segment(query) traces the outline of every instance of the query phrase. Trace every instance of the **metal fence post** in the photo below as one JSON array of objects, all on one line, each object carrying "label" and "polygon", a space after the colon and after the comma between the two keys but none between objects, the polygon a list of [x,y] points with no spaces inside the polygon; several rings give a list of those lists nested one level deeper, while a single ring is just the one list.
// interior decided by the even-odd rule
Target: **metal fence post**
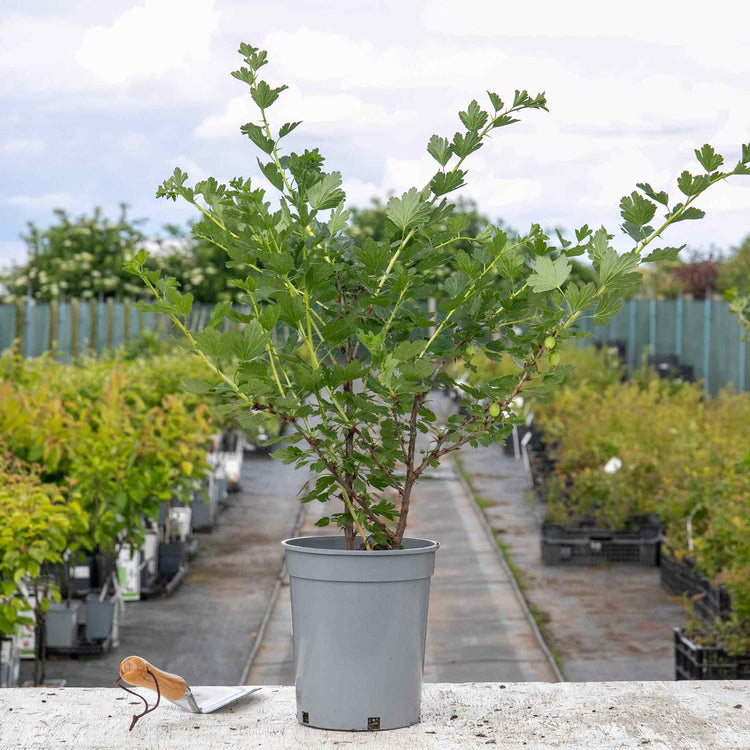
[{"label": "metal fence post", "polygon": [[738,321],[739,339],[739,352],[738,375],[738,391],[743,392],[745,389],[745,372],[746,350],[746,339],[744,335],[743,327]]},{"label": "metal fence post", "polygon": [[707,393],[709,390],[710,362],[710,341],[711,319],[711,296],[707,295],[704,302],[704,328],[703,351],[703,369],[704,389]]},{"label": "metal fence post", "polygon": [[25,356],[25,302],[22,300],[16,300],[15,305],[15,312],[14,321],[15,325],[14,330],[14,340],[17,340],[18,344],[17,353],[22,356]]},{"label": "metal fence post", "polygon": [[59,300],[55,299],[50,301],[49,310],[49,324],[48,349],[53,355],[56,354],[59,337]]},{"label": "metal fence post", "polygon": [[32,344],[33,332],[32,323],[34,300],[32,296],[28,295],[26,299],[26,305],[24,325],[25,341],[25,357],[29,359],[32,355]]},{"label": "metal fence post", "polygon": [[71,359],[76,357],[78,353],[79,326],[80,320],[79,299],[75,298],[71,300],[71,332],[70,349]]},{"label": "metal fence post", "polygon": [[682,356],[682,340],[683,318],[683,298],[681,294],[677,299],[676,306],[676,314],[675,337],[676,344],[675,345],[675,353],[679,361]]},{"label": "metal fence post", "polygon": [[98,352],[98,328],[99,324],[98,309],[98,301],[92,298],[90,302],[90,333],[89,348],[94,354],[95,357]]},{"label": "metal fence post", "polygon": [[656,301],[655,297],[649,297],[649,348],[651,355],[656,355],[656,319],[657,315],[656,308]]},{"label": "metal fence post", "polygon": [[110,297],[106,301],[106,348],[110,350],[114,349],[114,298]]},{"label": "metal fence post", "polygon": [[127,298],[122,301],[124,312],[123,331],[124,345],[129,342],[131,335],[131,298]]},{"label": "metal fence post", "polygon": [[629,303],[629,324],[628,347],[627,355],[628,363],[628,368],[631,372],[635,367],[636,325],[636,299],[631,299]]}]

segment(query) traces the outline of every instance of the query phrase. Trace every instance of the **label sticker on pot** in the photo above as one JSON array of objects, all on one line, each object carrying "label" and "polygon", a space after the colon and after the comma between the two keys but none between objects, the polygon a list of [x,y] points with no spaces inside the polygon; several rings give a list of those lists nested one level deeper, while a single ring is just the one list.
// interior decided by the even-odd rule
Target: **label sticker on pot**
[{"label": "label sticker on pot", "polygon": [[140,598],[140,551],[134,551],[131,558],[131,551],[127,549],[123,549],[118,553],[117,568],[117,575],[118,587],[123,601],[138,601]]}]

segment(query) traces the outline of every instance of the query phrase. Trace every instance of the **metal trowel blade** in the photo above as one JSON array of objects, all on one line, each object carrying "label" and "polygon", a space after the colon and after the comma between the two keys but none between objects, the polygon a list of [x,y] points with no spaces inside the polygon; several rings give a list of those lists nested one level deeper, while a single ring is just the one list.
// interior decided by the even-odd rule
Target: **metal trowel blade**
[{"label": "metal trowel blade", "polygon": [[200,686],[198,687],[189,687],[184,697],[172,702],[185,710],[195,713],[201,713],[205,714],[214,712],[244,697],[260,690],[260,687],[250,687]]}]

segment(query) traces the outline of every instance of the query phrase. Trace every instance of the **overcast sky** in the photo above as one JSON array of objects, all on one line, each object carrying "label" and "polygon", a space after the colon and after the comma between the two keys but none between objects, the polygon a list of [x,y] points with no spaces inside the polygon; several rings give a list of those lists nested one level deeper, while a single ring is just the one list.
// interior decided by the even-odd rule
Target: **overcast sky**
[{"label": "overcast sky", "polygon": [[[329,168],[342,171],[350,203],[366,204],[370,197],[422,185],[435,168],[424,147],[431,133],[451,136],[458,126],[457,112],[475,97],[484,105],[488,88],[508,99],[516,88],[547,92],[550,112],[530,112],[469,159],[466,196],[475,198],[481,210],[523,231],[534,221],[546,227],[618,226],[618,199],[642,180],[676,195],[673,180],[682,169],[699,170],[692,151],[708,141],[736,164],[740,143],[750,141],[750,4],[736,0],[627,2],[466,0],[280,0],[274,3],[222,0],[2,0],[0,22],[0,266],[26,256],[20,236],[28,221],[47,227],[57,206],[77,215],[100,205],[113,217],[121,201],[131,204],[131,216],[148,218],[147,232],[192,216],[185,207],[153,197],[156,187],[178,165],[195,180],[212,174],[219,179],[257,175],[255,147],[238,130],[255,115],[245,86],[229,75],[240,63],[236,50],[241,40],[269,50],[270,64],[263,70],[269,82],[291,86],[271,111],[277,127],[289,119],[305,121],[285,143],[292,151],[319,145]],[[726,249],[750,233],[750,177],[715,187],[698,205],[709,212],[703,221],[681,223],[669,236],[670,243]]]}]

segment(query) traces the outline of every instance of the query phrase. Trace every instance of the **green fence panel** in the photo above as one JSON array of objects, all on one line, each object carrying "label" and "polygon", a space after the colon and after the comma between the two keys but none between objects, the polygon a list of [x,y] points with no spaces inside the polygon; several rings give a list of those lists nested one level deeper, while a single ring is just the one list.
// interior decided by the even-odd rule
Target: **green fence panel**
[{"label": "green fence panel", "polygon": [[740,342],[743,331],[737,317],[730,312],[727,306],[714,303],[712,307],[712,315],[710,331],[710,352],[709,360],[711,364],[710,391],[715,393],[731,384],[739,391],[741,370],[740,361],[741,349]]},{"label": "green fence panel", "polygon": [[682,330],[682,354],[679,360],[693,369],[696,380],[702,379],[704,370],[704,333],[705,321],[704,302],[685,299],[683,303]]},{"label": "green fence panel", "polygon": [[57,351],[63,358],[69,359],[71,350],[72,318],[72,306],[70,302],[61,302],[59,305],[59,319],[57,337]]},{"label": "green fence panel", "polygon": [[[730,313],[726,302],[718,299],[702,301],[681,298],[676,300],[633,299],[627,302],[607,326],[594,326],[590,317],[584,316],[578,321],[578,328],[591,334],[589,338],[580,338],[581,346],[595,341],[625,344],[627,364],[630,369],[639,367],[646,353],[677,356],[682,364],[692,367],[696,380],[705,379],[704,388],[713,395],[730,384],[738,390],[747,390],[750,386],[750,347],[743,338],[743,330],[735,316]],[[74,304],[69,301],[59,303],[59,320],[57,328],[57,348],[60,355],[68,359],[72,351],[73,310],[77,309],[76,353],[105,351],[111,341],[116,347],[124,345],[128,305],[120,301],[108,304],[102,301],[81,300]],[[19,331],[24,335],[24,353],[28,356],[39,356],[49,348],[50,326],[50,304],[23,301],[18,309],[14,304],[0,305],[0,351],[8,349]],[[129,339],[137,339],[141,330],[155,332],[162,337],[179,335],[162,315],[140,312],[134,304],[129,304]],[[201,330],[207,325],[213,305],[197,303],[188,319],[190,330]],[[225,321],[224,330],[236,327],[237,323]],[[248,307],[237,306],[237,312],[248,313]],[[27,325],[25,310],[30,312]]]},{"label": "green fence panel", "polygon": [[15,306],[11,304],[0,305],[0,352],[12,346],[15,337],[16,323],[16,311]]},{"label": "green fence panel", "polygon": [[47,303],[34,303],[30,306],[31,314],[31,320],[30,333],[31,339],[27,347],[27,351],[31,357],[35,357],[40,356],[46,352],[48,348],[49,337],[50,305]]},{"label": "green fence panel", "polygon": [[656,335],[653,349],[653,353],[657,355],[676,355],[676,325],[677,303],[675,300],[664,300],[655,304],[655,327]]}]

